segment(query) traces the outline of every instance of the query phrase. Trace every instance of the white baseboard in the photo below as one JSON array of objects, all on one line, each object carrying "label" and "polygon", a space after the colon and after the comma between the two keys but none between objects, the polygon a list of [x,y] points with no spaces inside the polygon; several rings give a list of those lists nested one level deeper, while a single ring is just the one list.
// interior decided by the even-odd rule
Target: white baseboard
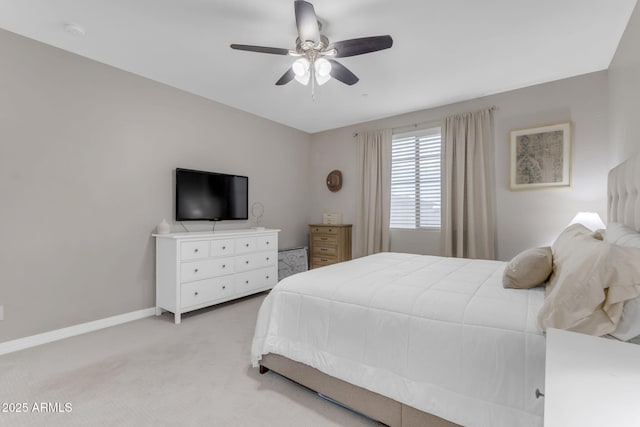
[{"label": "white baseboard", "polygon": [[55,341],[90,332],[121,324],[155,315],[155,307],[153,307],[97,320],[47,332],[1,343],[0,344],[0,355],[6,354],[33,347]]}]

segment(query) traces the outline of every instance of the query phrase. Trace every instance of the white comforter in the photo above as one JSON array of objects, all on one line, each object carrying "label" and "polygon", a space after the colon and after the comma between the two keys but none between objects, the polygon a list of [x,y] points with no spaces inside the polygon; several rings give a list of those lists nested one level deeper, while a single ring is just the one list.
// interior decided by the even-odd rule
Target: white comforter
[{"label": "white comforter", "polygon": [[536,388],[544,389],[545,338],[536,326],[536,316],[544,298],[544,289],[520,290],[504,290],[501,283],[504,262],[447,258],[394,253],[382,253],[290,276],[278,284],[266,298],[260,310],[252,347],[252,362],[256,367],[263,354],[276,353],[313,367],[325,373],[462,425],[494,427],[542,426],[543,400],[535,397]]}]

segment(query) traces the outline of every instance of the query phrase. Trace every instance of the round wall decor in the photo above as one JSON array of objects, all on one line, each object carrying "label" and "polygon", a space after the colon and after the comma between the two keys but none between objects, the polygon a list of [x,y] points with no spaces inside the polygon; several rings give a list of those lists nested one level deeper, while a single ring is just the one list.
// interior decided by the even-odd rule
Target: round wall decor
[{"label": "round wall decor", "polygon": [[340,170],[334,170],[329,173],[327,177],[326,182],[328,189],[332,192],[336,192],[340,190],[342,186],[342,174]]}]

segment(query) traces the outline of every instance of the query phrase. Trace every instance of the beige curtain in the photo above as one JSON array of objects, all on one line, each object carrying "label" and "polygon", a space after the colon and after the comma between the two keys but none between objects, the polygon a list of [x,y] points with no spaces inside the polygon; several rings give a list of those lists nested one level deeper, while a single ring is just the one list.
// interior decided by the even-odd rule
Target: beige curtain
[{"label": "beige curtain", "polygon": [[359,133],[357,138],[358,154],[358,190],[356,216],[354,233],[355,237],[354,248],[355,256],[359,257],[389,250],[390,191],[391,169],[391,148],[392,132],[389,128],[384,130]]},{"label": "beige curtain", "polygon": [[447,117],[442,122],[442,147],[443,151],[442,178],[442,206],[441,247],[443,255],[470,258],[495,259],[494,228],[491,171],[491,110],[481,111]]}]

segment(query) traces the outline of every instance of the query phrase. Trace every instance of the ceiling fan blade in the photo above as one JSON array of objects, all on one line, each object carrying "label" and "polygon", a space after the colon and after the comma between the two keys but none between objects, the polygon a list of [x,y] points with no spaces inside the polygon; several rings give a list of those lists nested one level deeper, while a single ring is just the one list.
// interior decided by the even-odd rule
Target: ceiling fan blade
[{"label": "ceiling fan blade", "polygon": [[330,75],[334,78],[348,85],[353,85],[359,81],[358,77],[343,65],[336,61],[331,59],[327,59],[331,64],[331,68]]},{"label": "ceiling fan blade", "polygon": [[295,78],[295,74],[292,68],[289,68],[285,73],[276,83],[276,85],[284,85],[288,83]]},{"label": "ceiling fan blade", "polygon": [[311,3],[301,0],[296,0],[294,3],[296,23],[298,31],[299,37],[302,43],[309,41],[316,45],[320,42],[320,34],[317,17],[313,6]]},{"label": "ceiling fan blade", "polygon": [[332,44],[328,46],[327,50],[331,49],[335,49],[337,58],[354,56],[391,48],[393,44],[393,39],[388,34],[383,36],[377,36],[360,38],[341,41]]},{"label": "ceiling fan blade", "polygon": [[284,55],[288,55],[289,51],[288,49],[268,47],[247,45],[236,44],[232,44],[229,46],[233,49],[247,51],[263,53],[269,54]]}]

